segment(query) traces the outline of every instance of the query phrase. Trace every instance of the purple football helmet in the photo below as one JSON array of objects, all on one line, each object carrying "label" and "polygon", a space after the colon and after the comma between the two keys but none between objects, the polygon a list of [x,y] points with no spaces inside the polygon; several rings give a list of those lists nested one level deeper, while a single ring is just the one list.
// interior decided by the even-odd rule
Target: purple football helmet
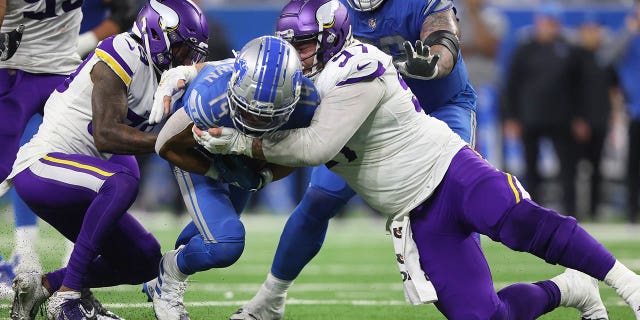
[{"label": "purple football helmet", "polygon": [[314,57],[314,63],[307,77],[311,78],[318,74],[330,59],[352,41],[351,23],[347,8],[337,0],[291,0],[282,10],[276,25],[276,34],[294,45],[310,41],[316,41],[317,47]]},{"label": "purple football helmet", "polygon": [[207,44],[208,38],[208,24],[205,16],[201,9],[190,0],[150,0],[141,8],[133,27],[133,33],[140,38],[145,49],[153,62],[154,66],[161,70],[165,70],[180,65],[197,63],[205,60],[208,50]]}]

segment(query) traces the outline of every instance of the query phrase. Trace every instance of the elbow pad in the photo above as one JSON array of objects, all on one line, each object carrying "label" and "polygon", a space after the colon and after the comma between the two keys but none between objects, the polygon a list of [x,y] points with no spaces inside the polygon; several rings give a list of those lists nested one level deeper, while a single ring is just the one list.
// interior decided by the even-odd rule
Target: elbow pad
[{"label": "elbow pad", "polygon": [[424,44],[430,46],[436,45],[440,45],[444,46],[452,53],[453,57],[453,66],[455,67],[459,56],[460,48],[460,42],[458,38],[455,34],[450,31],[446,30],[438,30],[428,35],[423,41]]}]

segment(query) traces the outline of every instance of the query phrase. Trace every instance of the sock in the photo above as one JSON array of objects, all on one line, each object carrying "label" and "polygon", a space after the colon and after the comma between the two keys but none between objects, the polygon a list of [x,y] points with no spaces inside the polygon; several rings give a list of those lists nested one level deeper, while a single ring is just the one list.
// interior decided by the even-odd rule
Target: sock
[{"label": "sock", "polygon": [[604,282],[615,289],[618,294],[628,303],[630,303],[629,298],[634,294],[640,294],[640,277],[617,260],[614,265],[605,277]]},{"label": "sock", "polygon": [[80,299],[81,295],[81,292],[79,291],[60,291],[56,292],[56,294],[57,296],[62,298],[66,300]]},{"label": "sock", "polygon": [[293,284],[293,280],[289,281],[290,280],[283,280],[279,279],[270,273],[269,273],[264,283],[265,288],[272,293],[278,295],[282,295],[286,294],[289,288]]},{"label": "sock", "polygon": [[178,255],[182,252],[182,246],[173,254],[165,254],[165,256],[162,263],[165,271],[169,276],[179,281],[187,281],[188,275],[179,270],[177,259]]},{"label": "sock", "polygon": [[37,242],[39,230],[37,226],[21,226],[15,228],[15,249],[17,253],[22,254],[35,254],[33,245]]}]

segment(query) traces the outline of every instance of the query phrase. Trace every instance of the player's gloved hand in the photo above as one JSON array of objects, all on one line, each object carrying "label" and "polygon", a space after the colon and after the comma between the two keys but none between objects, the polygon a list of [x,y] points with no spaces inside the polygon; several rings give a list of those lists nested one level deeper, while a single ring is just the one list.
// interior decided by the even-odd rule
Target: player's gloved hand
[{"label": "player's gloved hand", "polygon": [[5,61],[11,58],[15,53],[20,44],[25,26],[21,24],[15,29],[7,33],[0,33],[0,60]]},{"label": "player's gloved hand", "polygon": [[233,128],[224,127],[215,129],[221,129],[219,135],[213,136],[207,131],[202,131],[195,124],[192,128],[194,139],[208,151],[213,154],[240,154],[252,157],[252,150],[253,138],[250,137]]},{"label": "player's gloved hand", "polygon": [[225,182],[248,191],[256,191],[262,189],[266,184],[271,182],[273,178],[271,170],[267,168],[265,168],[257,172],[247,164],[246,157],[235,155],[229,157],[223,158],[219,156],[215,157],[213,163],[220,177]]},{"label": "player's gloved hand", "polygon": [[179,66],[165,71],[162,75],[157,89],[154,95],[154,99],[151,111],[149,117],[149,124],[155,124],[160,123],[163,119],[163,118],[171,113],[171,107],[184,93],[187,84],[193,80],[197,75],[198,72],[194,64],[189,66]]},{"label": "player's gloved hand", "polygon": [[415,49],[410,42],[406,40],[403,44],[406,51],[407,60],[397,64],[396,67],[403,76],[424,80],[430,80],[435,78],[438,73],[438,68],[437,63],[441,57],[437,54],[433,55],[430,54],[430,47],[423,44],[422,40],[417,40],[415,44]]}]

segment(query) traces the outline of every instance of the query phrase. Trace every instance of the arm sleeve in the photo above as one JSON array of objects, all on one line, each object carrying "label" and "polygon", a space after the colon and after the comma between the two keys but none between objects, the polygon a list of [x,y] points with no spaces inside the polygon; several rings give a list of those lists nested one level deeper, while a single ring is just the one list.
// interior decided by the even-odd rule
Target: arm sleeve
[{"label": "arm sleeve", "polygon": [[324,97],[313,118],[309,127],[297,129],[279,131],[264,137],[262,147],[266,160],[277,164],[296,167],[321,165],[329,161],[342,149],[381,101],[385,93],[385,87],[383,82],[379,77],[370,81],[364,81],[349,85],[336,87]]},{"label": "arm sleeve", "polygon": [[156,141],[155,148],[156,153],[160,154],[159,153],[164,144],[177,134],[181,132],[191,123],[191,119],[187,115],[184,109],[182,108],[174,113],[166,122],[159,133]]}]

